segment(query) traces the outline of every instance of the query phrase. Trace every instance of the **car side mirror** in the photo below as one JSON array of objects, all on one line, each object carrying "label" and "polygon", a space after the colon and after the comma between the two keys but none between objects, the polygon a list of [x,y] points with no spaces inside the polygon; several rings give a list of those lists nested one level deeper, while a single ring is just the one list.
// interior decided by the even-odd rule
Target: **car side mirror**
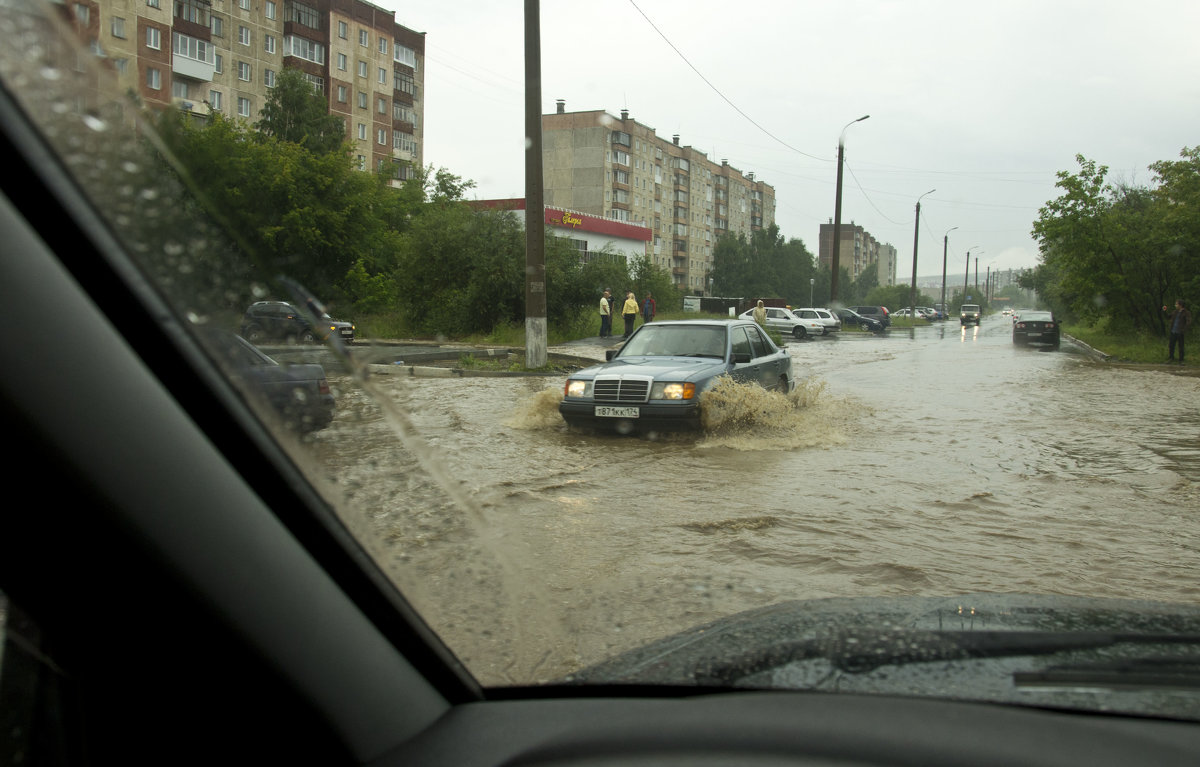
[{"label": "car side mirror", "polygon": [[746,364],[752,362],[752,356],[748,353],[735,353],[732,354],[731,361],[735,364]]},{"label": "car side mirror", "polygon": [[605,357],[606,361],[611,361],[616,354],[618,350],[610,350],[605,351]]}]

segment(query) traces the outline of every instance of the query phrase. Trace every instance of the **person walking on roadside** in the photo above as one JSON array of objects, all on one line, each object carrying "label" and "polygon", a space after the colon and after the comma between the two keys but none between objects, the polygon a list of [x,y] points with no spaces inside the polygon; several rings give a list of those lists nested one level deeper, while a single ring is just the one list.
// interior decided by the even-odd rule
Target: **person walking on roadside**
[{"label": "person walking on roadside", "polygon": [[[1191,314],[1185,307],[1182,298],[1175,300],[1175,310],[1168,316],[1169,349],[1168,363],[1175,361],[1175,349],[1177,344],[1179,350],[1178,363],[1184,365],[1185,351],[1185,334],[1190,327],[1192,320]],[[1165,305],[1162,309],[1164,313],[1169,311]]]},{"label": "person walking on roadside", "polygon": [[759,299],[753,311],[752,315],[755,322],[765,329],[766,326],[766,311],[763,300]]},{"label": "person walking on roadside", "polygon": [[646,324],[652,321],[656,314],[656,303],[650,292],[647,292],[642,307],[643,320]]},{"label": "person walking on roadside", "polygon": [[610,289],[605,289],[601,298],[599,307],[601,323],[599,337],[604,338],[611,337],[612,333],[612,301]]},{"label": "person walking on roadside", "polygon": [[628,291],[622,310],[625,326],[624,335],[624,339],[628,339],[633,332],[636,318],[638,312],[638,308],[634,293]]}]

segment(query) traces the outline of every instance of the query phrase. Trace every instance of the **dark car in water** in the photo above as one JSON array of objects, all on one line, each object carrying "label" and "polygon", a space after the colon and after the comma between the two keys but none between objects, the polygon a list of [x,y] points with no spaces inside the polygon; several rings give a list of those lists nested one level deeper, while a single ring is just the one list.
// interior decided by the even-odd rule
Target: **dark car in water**
[{"label": "dark car in water", "polygon": [[1032,343],[1047,344],[1056,347],[1060,346],[1061,334],[1060,324],[1050,311],[1024,311],[1013,321],[1012,338],[1014,344],[1028,344]]},{"label": "dark car in water", "polygon": [[300,432],[310,432],[326,428],[332,421],[335,411],[335,402],[323,366],[313,363],[281,364],[258,349],[246,340],[232,333],[210,328],[204,334],[217,361],[231,379],[242,383],[241,389],[251,398],[259,398],[268,409],[279,417],[285,427]]},{"label": "dark car in water", "polygon": [[891,324],[890,315],[886,307],[882,306],[850,306],[849,309],[860,315],[873,318],[879,321],[885,329]]},{"label": "dark car in water", "polygon": [[247,308],[242,321],[241,335],[252,343],[256,344],[272,340],[283,340],[308,344],[326,341],[335,335],[345,343],[353,344],[356,326],[351,322],[333,319],[320,306],[314,306],[308,313],[302,312],[290,303],[278,301],[259,301]]},{"label": "dark car in water", "polygon": [[834,310],[835,315],[840,319],[843,326],[854,326],[859,327],[863,331],[876,333],[881,332],[886,328],[885,324],[878,318],[860,314],[852,309],[844,308]]},{"label": "dark car in water", "polygon": [[753,321],[686,321],[654,322],[641,326],[619,350],[607,352],[607,362],[575,372],[566,382],[559,411],[568,424],[610,426],[625,434],[644,426],[694,428],[701,426],[700,395],[715,385],[719,377],[728,376],[736,381],[757,383],[767,389],[789,393],[795,386],[790,355],[774,344],[766,333]]}]

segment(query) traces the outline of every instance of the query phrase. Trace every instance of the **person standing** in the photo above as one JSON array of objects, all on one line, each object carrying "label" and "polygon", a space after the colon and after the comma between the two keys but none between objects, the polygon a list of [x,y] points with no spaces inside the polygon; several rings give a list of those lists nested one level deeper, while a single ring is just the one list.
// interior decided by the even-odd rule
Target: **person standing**
[{"label": "person standing", "polygon": [[633,332],[638,309],[637,303],[633,291],[628,291],[622,310],[625,326],[624,335],[624,339],[628,339]]},{"label": "person standing", "polygon": [[[1190,327],[1192,320],[1191,313],[1185,308],[1182,298],[1175,300],[1175,310],[1168,316],[1169,348],[1168,362],[1173,362],[1175,357],[1175,349],[1177,344],[1179,351],[1178,364],[1184,364],[1185,352],[1185,334]],[[1163,306],[1163,312],[1169,311],[1167,306]]]},{"label": "person standing", "polygon": [[755,322],[765,329],[766,326],[766,311],[763,300],[759,299],[752,315]]},{"label": "person standing", "polygon": [[650,292],[647,292],[642,308],[643,319],[646,324],[652,321],[656,314],[656,303]]},{"label": "person standing", "polygon": [[601,324],[599,336],[601,338],[611,337],[612,331],[612,301],[610,289],[605,289],[600,300],[600,314]]}]

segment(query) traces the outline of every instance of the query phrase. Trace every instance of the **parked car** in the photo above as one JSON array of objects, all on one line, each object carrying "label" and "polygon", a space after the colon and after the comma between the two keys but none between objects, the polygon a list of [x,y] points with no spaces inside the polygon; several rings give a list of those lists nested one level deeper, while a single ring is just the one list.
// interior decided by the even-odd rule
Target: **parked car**
[{"label": "parked car", "polygon": [[732,321],[667,321],[642,325],[619,350],[607,352],[607,362],[578,371],[567,379],[559,411],[568,424],[610,426],[625,434],[644,426],[696,428],[701,424],[700,395],[715,384],[719,377],[727,375],[735,380],[757,383],[767,389],[788,393],[795,387],[790,354],[776,346],[756,322],[739,319]]},{"label": "parked car", "polygon": [[[819,336],[824,334],[824,324],[814,317],[803,318],[786,308],[766,307],[766,326],[770,329],[785,335],[790,335],[798,339],[811,335]],[[742,319],[753,320],[753,308],[738,315]]]},{"label": "parked car", "polygon": [[883,331],[886,327],[879,319],[862,315],[851,309],[843,308],[834,310],[843,325],[851,325],[856,326],[864,331],[876,333]]},{"label": "parked car", "polygon": [[891,322],[888,309],[883,306],[850,306],[849,309],[863,316],[871,317],[880,321],[884,328],[890,326]]},{"label": "parked car", "polygon": [[973,304],[962,304],[960,307],[960,321],[963,325],[973,323],[979,326],[981,319],[981,306]]},{"label": "parked car", "polygon": [[286,427],[301,432],[310,432],[326,428],[332,421],[335,411],[335,402],[323,366],[314,363],[281,364],[259,350],[245,339],[229,332],[210,328],[205,333],[210,349],[231,380],[242,384],[239,388],[251,399],[258,398],[278,416]]},{"label": "parked car", "polygon": [[823,308],[797,308],[791,310],[793,314],[802,319],[814,319],[821,323],[824,327],[823,335],[841,330],[841,321],[831,310]]},{"label": "parked car", "polygon": [[1052,313],[1048,311],[1025,311],[1013,322],[1012,339],[1014,344],[1023,344],[1034,343],[1049,344],[1055,347],[1060,346],[1061,334],[1060,325]]},{"label": "parked car", "polygon": [[311,323],[305,315],[290,303],[277,301],[259,301],[247,308],[242,321],[241,335],[252,343],[256,344],[271,340],[286,340],[301,343],[325,342],[332,336],[338,336],[345,344],[353,344],[356,327],[352,322],[334,319],[318,306],[314,305],[310,314],[316,321]]}]

